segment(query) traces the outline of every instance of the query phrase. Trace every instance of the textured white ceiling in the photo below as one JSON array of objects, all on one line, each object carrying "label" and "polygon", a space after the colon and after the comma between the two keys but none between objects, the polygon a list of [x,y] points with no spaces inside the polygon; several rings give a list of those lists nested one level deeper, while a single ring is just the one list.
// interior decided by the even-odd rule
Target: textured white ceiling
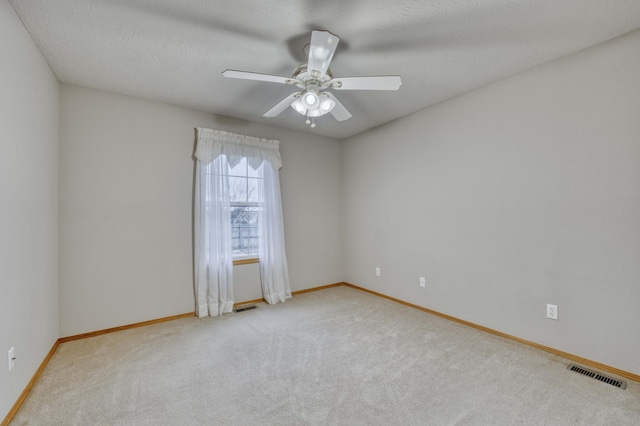
[{"label": "textured white ceiling", "polygon": [[[344,138],[494,81],[640,28],[640,0],[417,0],[413,1],[357,0],[9,0],[58,77],[61,81],[194,108],[219,114],[340,138]],[[330,115],[317,119],[318,126],[312,129],[304,123],[304,118],[289,108],[277,118],[263,118],[263,113],[296,89],[290,86],[268,83],[225,79],[221,73],[227,68],[288,76],[304,58],[303,47],[309,42],[311,29],[326,29],[342,38],[330,69],[338,76],[400,74],[404,82],[398,92],[335,92],[354,117],[339,124]]]}]

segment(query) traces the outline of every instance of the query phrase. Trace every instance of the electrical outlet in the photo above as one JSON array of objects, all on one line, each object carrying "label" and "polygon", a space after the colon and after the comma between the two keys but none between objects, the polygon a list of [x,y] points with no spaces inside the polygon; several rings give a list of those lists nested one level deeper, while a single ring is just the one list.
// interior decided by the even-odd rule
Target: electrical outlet
[{"label": "electrical outlet", "polygon": [[426,287],[426,282],[425,277],[419,277],[419,286],[423,288]]},{"label": "electrical outlet", "polygon": [[381,271],[379,267],[376,267],[375,270],[375,275],[377,276],[381,276]]},{"label": "electrical outlet", "polygon": [[15,358],[16,360],[14,347],[12,347],[8,352],[8,370],[11,371],[15,364]]},{"label": "electrical outlet", "polygon": [[555,320],[558,320],[558,307],[557,305],[547,304],[547,318]]}]

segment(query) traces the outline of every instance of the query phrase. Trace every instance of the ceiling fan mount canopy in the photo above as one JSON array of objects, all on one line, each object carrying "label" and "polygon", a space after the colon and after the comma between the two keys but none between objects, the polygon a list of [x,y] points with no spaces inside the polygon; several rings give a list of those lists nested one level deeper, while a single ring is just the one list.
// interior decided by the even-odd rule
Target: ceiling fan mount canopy
[{"label": "ceiling fan mount canopy", "polygon": [[315,118],[330,113],[340,122],[349,119],[352,115],[338,100],[328,89],[343,90],[398,90],[402,82],[400,76],[367,76],[335,78],[329,67],[340,38],[327,31],[316,31],[312,32],[309,48],[308,62],[297,67],[290,78],[273,75],[234,70],[224,70],[223,76],[230,78],[272,82],[290,85],[295,85],[302,90],[291,94],[262,115],[268,117],[276,117],[290,106],[297,112],[307,117],[306,122],[315,128]]}]

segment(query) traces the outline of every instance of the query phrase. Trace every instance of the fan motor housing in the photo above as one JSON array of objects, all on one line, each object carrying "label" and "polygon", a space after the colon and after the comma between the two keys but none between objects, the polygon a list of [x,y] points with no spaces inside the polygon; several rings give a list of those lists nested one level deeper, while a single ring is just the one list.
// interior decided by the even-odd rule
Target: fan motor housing
[{"label": "fan motor housing", "polygon": [[330,69],[327,69],[326,73],[322,75],[315,71],[309,72],[308,69],[307,64],[301,64],[294,70],[292,77],[293,80],[291,84],[296,84],[302,88],[308,88],[312,87],[320,89],[328,86],[328,84],[333,79],[333,75]]}]

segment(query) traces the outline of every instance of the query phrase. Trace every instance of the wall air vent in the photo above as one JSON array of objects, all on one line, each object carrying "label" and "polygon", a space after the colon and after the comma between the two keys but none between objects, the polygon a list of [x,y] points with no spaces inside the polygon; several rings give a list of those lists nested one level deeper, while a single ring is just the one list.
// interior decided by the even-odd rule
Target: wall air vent
[{"label": "wall air vent", "polygon": [[624,381],[616,379],[606,376],[594,371],[572,364],[570,364],[567,369],[578,373],[595,379],[622,389],[626,389],[627,383]]}]

